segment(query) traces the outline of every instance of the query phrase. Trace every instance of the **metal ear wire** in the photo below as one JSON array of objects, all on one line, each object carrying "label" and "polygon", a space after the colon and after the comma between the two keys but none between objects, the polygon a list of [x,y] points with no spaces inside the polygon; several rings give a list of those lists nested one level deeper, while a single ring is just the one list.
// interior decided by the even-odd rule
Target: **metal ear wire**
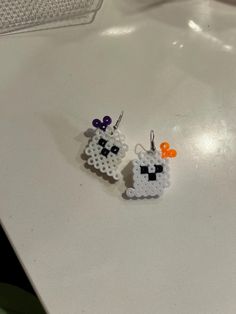
[{"label": "metal ear wire", "polygon": [[150,150],[145,149],[142,144],[139,144],[141,143],[136,144],[135,149],[135,153],[138,154],[137,149],[138,146],[142,148],[143,150],[144,151],[148,153],[154,153],[156,152],[156,148],[154,140],[155,138],[155,134],[153,130],[151,130],[150,133]]},{"label": "metal ear wire", "polygon": [[155,135],[155,134],[153,130],[151,130],[150,133],[150,143],[151,151],[154,152],[156,151],[155,142],[154,143]]},{"label": "metal ear wire", "polygon": [[121,121],[123,117],[124,111],[121,111],[120,115],[119,115],[118,119],[113,127],[115,131],[117,128],[118,128]]}]

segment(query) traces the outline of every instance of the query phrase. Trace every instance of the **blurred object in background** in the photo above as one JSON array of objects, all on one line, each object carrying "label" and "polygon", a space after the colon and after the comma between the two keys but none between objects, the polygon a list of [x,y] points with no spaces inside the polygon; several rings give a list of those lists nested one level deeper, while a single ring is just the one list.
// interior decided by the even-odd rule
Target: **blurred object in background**
[{"label": "blurred object in background", "polygon": [[66,26],[80,24],[87,24],[93,21],[99,8],[101,7],[103,0],[0,0],[0,34],[19,31],[31,31],[39,29],[45,29]]}]

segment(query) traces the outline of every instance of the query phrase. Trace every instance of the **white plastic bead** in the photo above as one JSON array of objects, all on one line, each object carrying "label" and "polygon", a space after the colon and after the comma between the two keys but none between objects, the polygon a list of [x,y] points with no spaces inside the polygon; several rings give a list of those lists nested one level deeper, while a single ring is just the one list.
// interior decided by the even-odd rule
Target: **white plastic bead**
[{"label": "white plastic bead", "polygon": [[89,165],[93,165],[94,161],[93,158],[89,158],[87,162],[88,162]]},{"label": "white plastic bead", "polygon": [[120,173],[115,173],[113,176],[113,177],[115,180],[119,180],[121,177]]},{"label": "white plastic bead", "polygon": [[[154,153],[146,152],[140,152],[138,155],[138,159],[133,161],[133,188],[129,188],[126,190],[126,194],[129,198],[138,197],[136,198],[152,196],[150,197],[159,196],[163,194],[164,189],[170,185],[169,180],[169,168],[167,159],[162,159],[159,150]],[[163,172],[158,172],[155,166],[163,166]],[[141,169],[142,169],[143,173],[141,173]],[[141,167],[146,167],[142,168]]]},{"label": "white plastic bead", "polygon": [[86,148],[85,153],[90,156],[92,153],[90,148],[88,148],[90,147]]},{"label": "white plastic bead", "polygon": [[135,197],[135,189],[131,188],[128,188],[126,191],[126,195],[130,198],[131,198]]}]

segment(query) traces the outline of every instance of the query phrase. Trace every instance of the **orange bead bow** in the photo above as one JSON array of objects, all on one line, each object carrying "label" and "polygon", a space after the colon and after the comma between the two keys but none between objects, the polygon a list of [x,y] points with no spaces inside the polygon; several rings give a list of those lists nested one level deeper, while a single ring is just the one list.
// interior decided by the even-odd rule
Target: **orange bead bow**
[{"label": "orange bead bow", "polygon": [[172,158],[176,157],[177,153],[176,150],[172,149],[168,149],[170,148],[170,146],[168,142],[163,142],[162,144],[161,142],[160,148],[162,152],[162,158]]}]

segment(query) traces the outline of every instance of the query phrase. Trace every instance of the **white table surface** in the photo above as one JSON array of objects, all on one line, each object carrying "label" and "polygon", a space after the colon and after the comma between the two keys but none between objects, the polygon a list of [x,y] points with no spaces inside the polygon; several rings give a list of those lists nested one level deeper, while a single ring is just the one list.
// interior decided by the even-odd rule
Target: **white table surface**
[{"label": "white table surface", "polygon": [[[0,37],[0,200],[2,223],[22,263],[48,312],[54,314],[236,314],[236,165],[235,160],[236,104],[236,5],[219,1],[172,1],[106,0],[92,25]],[[135,157],[134,147],[137,142],[149,147],[149,129],[156,129],[157,144],[167,139],[178,152],[178,158],[171,160],[172,185],[160,199],[128,201],[121,197],[126,185],[123,180],[112,185],[84,167],[84,162],[80,157],[88,140],[83,133],[90,126],[93,118],[109,114],[115,119],[122,109],[126,112],[120,128],[126,135],[130,148],[121,168]]]}]

